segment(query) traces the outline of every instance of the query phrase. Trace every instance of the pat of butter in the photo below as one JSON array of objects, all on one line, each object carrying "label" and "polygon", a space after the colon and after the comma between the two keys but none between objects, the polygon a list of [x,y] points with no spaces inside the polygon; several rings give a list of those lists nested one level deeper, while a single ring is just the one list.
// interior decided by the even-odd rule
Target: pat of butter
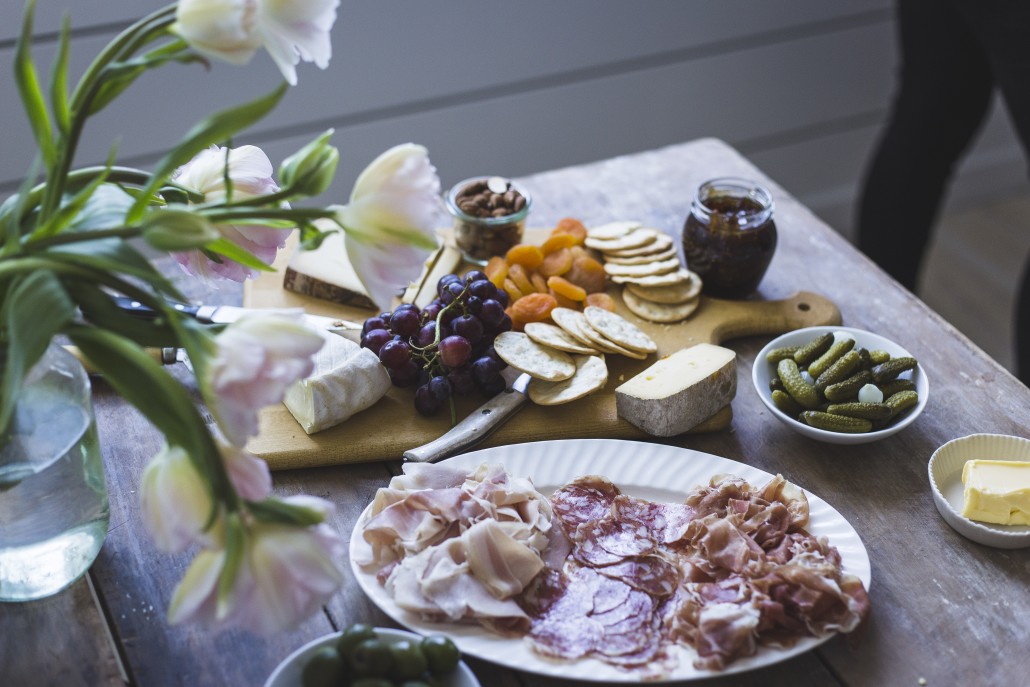
[{"label": "pat of butter", "polygon": [[1030,525],[1030,462],[986,460],[970,460],[965,463],[962,473],[962,480],[964,487],[964,504],[962,515],[973,520],[1005,525]]}]

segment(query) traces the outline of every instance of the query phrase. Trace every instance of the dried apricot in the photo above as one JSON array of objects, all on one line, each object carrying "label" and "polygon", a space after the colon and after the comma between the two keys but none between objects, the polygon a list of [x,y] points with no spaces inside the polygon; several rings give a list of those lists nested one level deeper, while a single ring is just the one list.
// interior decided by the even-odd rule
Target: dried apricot
[{"label": "dried apricot", "polygon": [[546,279],[543,275],[537,272],[533,272],[530,276],[530,280],[536,292],[541,293],[548,293],[548,287]]},{"label": "dried apricot", "polygon": [[546,256],[562,248],[568,248],[580,244],[581,240],[574,235],[569,233],[552,234],[549,238],[545,240],[541,247],[542,252]]},{"label": "dried apricot", "polygon": [[513,302],[510,308],[513,321],[519,321],[524,324],[530,322],[540,322],[549,319],[551,311],[558,306],[557,300],[549,294],[543,293],[531,293]]},{"label": "dried apricot", "polygon": [[552,235],[563,233],[570,234],[577,238],[579,243],[583,242],[587,235],[587,229],[580,221],[574,218],[563,218],[551,232]]},{"label": "dried apricot", "polygon": [[610,295],[605,292],[588,293],[585,299],[584,306],[594,306],[613,312],[615,311],[615,302]]},{"label": "dried apricot", "polygon": [[533,286],[529,278],[527,270],[521,265],[517,263],[509,266],[508,277],[523,295],[533,293],[537,290]]},{"label": "dried apricot", "polygon": [[483,271],[496,288],[502,288],[505,279],[508,273],[508,265],[504,258],[500,256],[492,256],[484,267]]},{"label": "dried apricot", "polygon": [[558,250],[550,253],[545,256],[539,268],[540,273],[545,277],[548,277],[565,274],[572,266],[573,262],[573,256],[570,248],[562,248]]},{"label": "dried apricot", "polygon": [[556,292],[553,289],[548,292],[556,299],[559,307],[567,308],[575,310],[581,309],[582,304]]},{"label": "dried apricot", "polygon": [[523,266],[527,272],[537,269],[540,265],[544,257],[540,247],[530,244],[517,244],[508,250],[505,256],[505,260],[509,265],[513,265],[517,264]]},{"label": "dried apricot", "polygon": [[510,278],[506,278],[503,282],[502,287],[508,294],[511,302],[513,302],[521,298],[524,294],[515,284]]},{"label": "dried apricot", "polygon": [[548,287],[557,293],[561,294],[574,301],[581,302],[585,300],[587,293],[583,288],[574,284],[559,276],[550,276],[547,281]]},{"label": "dried apricot", "polygon": [[604,291],[606,277],[603,265],[599,262],[589,257],[580,257],[573,260],[572,268],[562,276],[568,281],[582,288],[589,293]]}]

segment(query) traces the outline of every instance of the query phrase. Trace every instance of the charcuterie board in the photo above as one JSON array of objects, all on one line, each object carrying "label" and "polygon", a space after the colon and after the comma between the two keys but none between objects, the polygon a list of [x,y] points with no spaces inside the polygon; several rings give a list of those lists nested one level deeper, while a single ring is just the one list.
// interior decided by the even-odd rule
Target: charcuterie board
[{"label": "charcuterie board", "polygon": [[[645,439],[648,435],[617,416],[614,389],[662,356],[699,343],[719,344],[738,337],[766,334],[776,334],[807,326],[840,324],[840,312],[834,303],[814,293],[801,292],[788,299],[772,301],[751,300],[733,301],[703,297],[694,315],[676,324],[657,324],[643,321],[624,308],[617,286],[611,289],[619,313],[649,333],[658,345],[658,352],[643,361],[608,355],[609,376],[605,389],[562,406],[542,407],[530,404],[483,441],[482,447],[541,440],[583,438]],[[422,417],[414,409],[411,389],[392,388],[378,403],[338,426],[307,436],[284,405],[273,406],[262,410],[260,435],[247,446],[276,470],[399,459],[404,451],[436,439],[452,426],[447,412],[432,418]],[[287,291],[282,287],[282,270],[293,247],[291,243],[278,259],[278,272],[265,273],[244,285],[244,306],[262,308],[302,307],[309,313],[362,321],[375,313]],[[717,431],[728,428],[733,414],[728,406],[692,432]],[[485,399],[475,394],[458,400],[455,413],[460,420],[476,409]]]}]

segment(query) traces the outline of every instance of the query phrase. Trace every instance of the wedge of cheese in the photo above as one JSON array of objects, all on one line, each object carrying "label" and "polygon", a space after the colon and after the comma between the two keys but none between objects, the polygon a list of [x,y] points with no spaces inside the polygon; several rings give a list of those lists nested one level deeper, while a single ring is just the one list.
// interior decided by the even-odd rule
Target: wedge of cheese
[{"label": "wedge of cheese", "polygon": [[976,521],[1005,525],[1030,525],[1030,462],[990,460],[969,460],[964,464],[962,475],[964,501],[962,515]]},{"label": "wedge of cheese", "polygon": [[376,307],[367,294],[351,264],[347,254],[342,231],[328,235],[320,246],[313,250],[297,250],[291,255],[283,276],[283,288],[289,291],[355,307],[372,309]]},{"label": "wedge of cheese", "polygon": [[389,375],[375,354],[351,341],[326,332],[327,341],[315,358],[315,369],[312,375],[287,389],[283,403],[308,435],[339,424],[355,414],[373,405],[385,395],[391,386]]},{"label": "wedge of cheese", "polygon": [[703,343],[679,351],[658,361],[615,389],[617,414],[648,434],[658,436],[674,436],[687,431],[713,415],[734,398],[737,384],[735,351],[719,346]]}]

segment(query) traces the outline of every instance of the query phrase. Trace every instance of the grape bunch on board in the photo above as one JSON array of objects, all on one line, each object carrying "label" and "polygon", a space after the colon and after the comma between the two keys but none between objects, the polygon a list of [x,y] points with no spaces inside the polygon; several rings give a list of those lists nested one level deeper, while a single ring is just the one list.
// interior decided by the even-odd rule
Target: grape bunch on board
[{"label": "grape bunch on board", "polygon": [[422,309],[412,304],[401,304],[391,312],[385,312],[367,319],[362,328],[361,345],[376,353],[397,387],[415,387],[415,407],[422,415],[433,416],[449,403],[453,413],[453,395],[464,396],[478,390],[489,397],[503,390],[506,384],[500,373],[507,365],[495,354],[492,343],[498,334],[511,329],[513,323],[505,310],[509,302],[508,294],[494,285],[481,270],[472,270],[462,278],[454,274],[444,275],[437,284],[437,297]]}]

